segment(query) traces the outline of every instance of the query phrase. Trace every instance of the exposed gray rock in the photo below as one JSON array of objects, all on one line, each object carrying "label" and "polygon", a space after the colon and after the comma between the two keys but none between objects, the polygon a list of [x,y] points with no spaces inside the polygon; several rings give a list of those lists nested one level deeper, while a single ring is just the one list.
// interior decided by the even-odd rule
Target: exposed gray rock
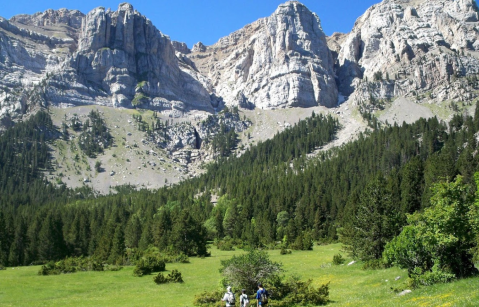
[{"label": "exposed gray rock", "polygon": [[209,92],[192,75],[180,69],[174,48],[169,38],[156,29],[148,19],[140,14],[128,3],[122,3],[115,12],[107,11],[101,7],[94,9],[86,15],[81,29],[78,52],[73,55],[63,68],[63,73],[50,84],[57,89],[65,78],[74,85],[64,91],[53,90],[48,93],[48,99],[55,103],[92,103],[128,107],[136,106],[149,107],[153,102],[155,98],[163,98],[170,101],[181,101],[194,109],[212,110]]},{"label": "exposed gray rock", "polygon": [[32,15],[24,14],[14,16],[9,20],[18,23],[37,27],[54,26],[61,24],[62,25],[67,25],[75,29],[79,29],[81,26],[83,17],[86,15],[77,10],[70,10],[64,8],[57,10],[50,9],[43,12],[38,12]]},{"label": "exposed gray rock", "polygon": [[305,107],[323,105],[331,107],[337,105],[337,89],[334,76],[332,55],[328,48],[325,36],[322,30],[318,16],[310,11],[303,5],[296,1],[290,1],[279,6],[271,17],[261,19],[221,39],[215,44],[204,49],[199,42],[194,48],[189,56],[201,73],[208,76],[215,88],[217,96],[222,97],[227,105],[237,105],[245,107],[250,107],[254,106],[262,108],[285,107]]},{"label": "exposed gray rock", "polygon": [[[13,119],[20,117],[28,110],[32,109],[37,105],[43,103],[43,88],[46,83],[43,81],[51,76],[47,75],[59,68],[61,63],[76,45],[76,30],[66,26],[53,26],[46,28],[42,26],[30,26],[7,20],[0,17],[0,118],[7,116]],[[64,15],[69,16],[67,11]]]},{"label": "exposed gray rock", "polygon": [[152,133],[149,137],[148,141],[157,144],[158,147],[166,149],[181,161],[186,164],[199,159],[200,153],[199,149],[204,150],[209,150],[203,144],[209,145],[213,137],[219,133],[223,128],[226,133],[234,129],[237,133],[245,131],[252,123],[248,120],[240,118],[238,113],[232,112],[222,112],[215,115],[210,115],[205,119],[196,123],[184,122],[164,127]]},{"label": "exposed gray rock", "polygon": [[[476,10],[472,0],[418,0],[412,1],[402,0],[387,0],[371,7],[357,21],[352,31],[343,44],[338,58],[339,66],[337,73],[341,92],[346,95],[352,95],[352,100],[357,103],[368,101],[372,97],[386,99],[403,95],[418,95],[430,91],[434,92],[430,96],[438,100],[455,99],[465,95],[459,92],[459,88],[446,90],[449,86],[452,79],[473,75],[479,73],[479,62],[475,56],[469,53],[476,51],[479,46],[478,40],[479,36]],[[478,95],[471,91],[471,99]]]},{"label": "exposed gray rock", "polygon": [[195,44],[192,49],[192,52],[202,52],[206,51],[206,46],[201,42],[199,42]]},{"label": "exposed gray rock", "polygon": [[172,41],[172,44],[175,50],[183,54],[187,54],[191,53],[191,51],[186,44],[187,43],[182,42]]},{"label": "exposed gray rock", "polygon": [[412,293],[412,291],[410,290],[405,290],[403,291],[399,293],[398,292],[398,296],[403,296],[407,294]]}]

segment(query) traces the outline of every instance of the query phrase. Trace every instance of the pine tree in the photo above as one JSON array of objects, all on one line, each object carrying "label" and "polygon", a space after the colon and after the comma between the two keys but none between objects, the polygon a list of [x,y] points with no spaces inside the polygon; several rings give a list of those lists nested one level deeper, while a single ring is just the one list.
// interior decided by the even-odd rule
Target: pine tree
[{"label": "pine tree", "polygon": [[26,265],[25,258],[25,251],[27,240],[27,226],[23,217],[19,215],[16,220],[16,223],[13,241],[9,251],[8,262],[10,266]]},{"label": "pine tree", "polygon": [[46,217],[41,227],[38,238],[38,249],[39,259],[45,261],[54,260],[58,260],[64,257],[66,253],[62,230],[62,223],[57,213],[51,211]]},{"label": "pine tree", "polygon": [[140,239],[141,239],[142,230],[141,225],[141,221],[138,215],[137,214],[133,214],[129,220],[126,226],[125,233],[125,245],[130,248],[138,248]]},{"label": "pine tree", "polygon": [[347,249],[353,257],[363,260],[369,260],[380,259],[386,243],[399,233],[399,228],[396,223],[398,214],[394,204],[391,201],[391,193],[387,190],[383,177],[379,176],[368,184],[364,191],[361,193],[356,212],[350,225],[351,229],[343,233],[343,235],[353,236],[345,240],[348,244]]},{"label": "pine tree", "polygon": [[124,235],[123,230],[121,225],[117,225],[115,232],[113,237],[111,250],[109,255],[108,262],[112,264],[122,264],[122,260],[125,253],[125,248]]},{"label": "pine tree", "polygon": [[0,266],[5,266],[7,265],[8,257],[8,251],[10,247],[7,242],[7,236],[6,225],[3,213],[0,209]]}]

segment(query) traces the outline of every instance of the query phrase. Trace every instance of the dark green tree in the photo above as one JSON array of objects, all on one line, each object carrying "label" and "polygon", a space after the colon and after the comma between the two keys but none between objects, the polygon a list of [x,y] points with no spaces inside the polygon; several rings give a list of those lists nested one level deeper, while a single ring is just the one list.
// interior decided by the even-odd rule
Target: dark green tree
[{"label": "dark green tree", "polygon": [[372,260],[381,259],[384,248],[387,242],[393,238],[398,233],[400,228],[398,224],[399,216],[398,210],[391,201],[391,193],[386,188],[385,182],[382,176],[378,176],[377,178],[370,182],[360,196],[356,211],[349,226],[351,229],[343,233],[343,239],[347,249],[351,256],[357,259],[365,260]]}]

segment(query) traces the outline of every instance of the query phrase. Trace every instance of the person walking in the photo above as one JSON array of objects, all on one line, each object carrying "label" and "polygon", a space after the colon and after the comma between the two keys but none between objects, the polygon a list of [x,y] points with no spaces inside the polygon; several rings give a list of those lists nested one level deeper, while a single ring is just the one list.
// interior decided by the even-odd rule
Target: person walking
[{"label": "person walking", "polygon": [[257,301],[257,306],[267,306],[268,304],[268,297],[269,295],[266,289],[264,289],[262,284],[260,282],[258,285],[258,289],[256,297]]},{"label": "person walking", "polygon": [[245,289],[242,289],[242,293],[240,297],[240,307],[249,307],[249,299]]},{"label": "person walking", "polygon": [[225,301],[226,303],[226,307],[234,307],[235,305],[235,296],[233,292],[232,293],[231,288],[229,285],[226,290],[228,290],[227,291],[222,299],[222,301]]}]

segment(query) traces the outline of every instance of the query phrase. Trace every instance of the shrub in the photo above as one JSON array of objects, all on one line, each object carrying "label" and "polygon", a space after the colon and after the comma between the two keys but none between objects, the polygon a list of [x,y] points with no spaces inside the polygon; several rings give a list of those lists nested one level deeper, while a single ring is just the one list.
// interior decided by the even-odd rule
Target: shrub
[{"label": "shrub", "polygon": [[146,260],[142,258],[137,263],[133,272],[133,275],[138,277],[142,277],[142,276],[151,274],[152,271],[151,268]]},{"label": "shrub", "polygon": [[172,258],[173,261],[170,262],[186,263],[190,263],[189,258],[186,254],[183,253],[181,253],[173,257]]},{"label": "shrub", "polygon": [[194,306],[205,307],[224,307],[224,303],[221,300],[222,296],[223,298],[223,293],[220,291],[214,291],[206,292],[206,291],[202,293],[195,296],[193,304]]},{"label": "shrub", "polygon": [[183,281],[181,273],[177,270],[172,270],[171,273],[165,278],[169,281],[168,282],[182,283]]},{"label": "shrub", "polygon": [[137,262],[135,268],[133,272],[134,275],[140,277],[142,276],[151,274],[153,272],[157,272],[164,271],[166,266],[164,261],[162,260],[160,256],[154,256],[150,255],[150,256],[143,257],[138,261]]},{"label": "shrub", "polygon": [[271,294],[271,300],[274,301],[274,306],[286,307],[289,306],[296,306],[323,305],[329,302],[329,283],[321,285],[319,288],[315,288],[311,285],[313,280],[301,281],[298,276],[293,276],[284,281],[276,279],[268,289]]},{"label": "shrub", "polygon": [[171,283],[182,283],[183,281],[181,273],[177,270],[172,270],[170,274],[169,274],[165,277],[161,272],[156,275],[153,279],[156,284]]},{"label": "shrub", "polygon": [[165,266],[166,266],[164,261],[158,257],[153,257],[151,256],[146,259],[146,260],[152,272],[160,272],[165,270]]},{"label": "shrub", "polygon": [[311,234],[308,232],[303,232],[297,236],[295,241],[291,245],[290,247],[294,250],[312,250],[313,248],[313,242]]},{"label": "shrub", "polygon": [[218,241],[217,245],[218,249],[222,250],[223,251],[233,251],[235,250],[233,244],[234,243],[230,240],[221,240],[223,241]]},{"label": "shrub", "polygon": [[55,265],[53,261],[52,261],[46,264],[41,267],[38,273],[38,275],[44,275],[42,276],[51,275],[57,275],[61,272],[55,269]]},{"label": "shrub", "polygon": [[234,256],[230,259],[221,261],[221,267],[220,272],[223,275],[225,283],[239,289],[243,288],[250,292],[255,291],[259,282],[265,283],[270,279],[274,279],[282,270],[282,264],[271,261],[267,253],[263,251],[252,250],[246,254]]},{"label": "shrub", "polygon": [[283,255],[292,254],[292,251],[287,249],[282,246],[280,251],[280,255]]},{"label": "shrub", "polygon": [[385,262],[381,259],[375,259],[373,260],[369,260],[365,261],[362,267],[363,270],[376,270],[390,268],[391,266],[389,263]]},{"label": "shrub", "polygon": [[73,273],[79,271],[103,271],[104,269],[102,264],[90,258],[78,257],[73,257],[69,258],[66,258],[57,262],[50,261],[41,267],[38,273],[40,275],[56,275],[60,274]]},{"label": "shrub", "polygon": [[[478,270],[474,267],[473,258],[471,251],[476,244],[474,236],[478,229],[473,219],[477,215],[473,197],[470,192],[470,186],[463,183],[461,175],[453,182],[446,182],[435,184],[432,189],[431,205],[422,212],[417,212],[407,217],[408,224],[397,237],[387,244],[383,256],[387,263],[395,264],[402,268],[407,268],[412,285],[429,285],[439,282],[446,282],[456,277],[467,277],[478,273]],[[479,183],[479,175],[476,174],[476,184]]]},{"label": "shrub", "polygon": [[157,274],[153,279],[156,284],[160,284],[167,283],[168,281],[168,279],[163,275],[164,274],[160,272],[160,273]]},{"label": "shrub", "polygon": [[450,273],[446,272],[440,268],[436,263],[430,271],[425,271],[417,266],[410,275],[408,283],[411,288],[416,288],[420,286],[427,286],[439,283],[446,283],[456,278],[455,274]]},{"label": "shrub", "polygon": [[345,259],[343,258],[341,254],[338,254],[333,256],[333,261],[331,262],[335,265],[340,265],[345,263]]}]

